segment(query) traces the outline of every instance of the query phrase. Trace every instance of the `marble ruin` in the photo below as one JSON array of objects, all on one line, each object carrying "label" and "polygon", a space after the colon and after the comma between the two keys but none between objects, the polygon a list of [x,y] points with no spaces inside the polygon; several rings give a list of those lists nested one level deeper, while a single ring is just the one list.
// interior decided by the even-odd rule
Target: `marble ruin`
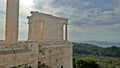
[{"label": "marble ruin", "polygon": [[57,17],[47,14],[37,12],[36,10],[35,12],[33,11],[31,12],[31,16],[26,17],[28,18],[29,29],[28,38],[28,40],[26,41],[18,41],[18,30],[19,4],[19,0],[7,0],[7,4],[6,19],[6,31],[5,40],[1,41],[0,42],[0,68],[72,68],[72,45],[67,39],[67,31],[68,19]]}]

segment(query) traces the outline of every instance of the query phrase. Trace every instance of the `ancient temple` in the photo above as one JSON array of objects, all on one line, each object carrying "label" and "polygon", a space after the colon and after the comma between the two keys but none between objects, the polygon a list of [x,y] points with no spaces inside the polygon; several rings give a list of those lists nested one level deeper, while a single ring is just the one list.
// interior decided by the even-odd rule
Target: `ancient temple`
[{"label": "ancient temple", "polygon": [[28,40],[26,41],[18,41],[18,28],[19,4],[19,0],[7,0],[7,4],[6,21],[6,36],[5,40],[0,42],[0,68],[72,68],[72,45],[67,39],[67,31],[68,19],[63,18],[54,16],[53,15],[41,13],[37,11],[32,11],[30,16],[26,17],[28,18],[29,31],[28,29]]}]

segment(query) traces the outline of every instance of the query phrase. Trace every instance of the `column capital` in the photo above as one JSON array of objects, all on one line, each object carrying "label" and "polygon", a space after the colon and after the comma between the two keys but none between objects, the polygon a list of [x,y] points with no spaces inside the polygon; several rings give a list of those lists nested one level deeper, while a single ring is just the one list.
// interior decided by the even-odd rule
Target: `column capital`
[{"label": "column capital", "polygon": [[67,23],[63,23],[63,25],[70,25]]}]

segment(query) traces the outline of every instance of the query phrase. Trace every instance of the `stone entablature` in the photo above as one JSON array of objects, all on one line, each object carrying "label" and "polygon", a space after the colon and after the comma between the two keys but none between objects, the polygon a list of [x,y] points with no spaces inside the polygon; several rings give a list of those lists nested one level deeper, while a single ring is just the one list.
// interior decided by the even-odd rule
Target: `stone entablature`
[{"label": "stone entablature", "polygon": [[[48,21],[56,21],[56,23],[68,24],[68,20],[70,19],[65,18],[57,17],[49,14],[41,13],[37,11],[31,11],[31,14],[33,15],[27,17],[30,18],[28,23],[41,20]],[[54,19],[56,20],[51,20]],[[39,17],[39,18],[38,19],[38,17]],[[47,22],[46,21],[46,23],[47,23]]]}]

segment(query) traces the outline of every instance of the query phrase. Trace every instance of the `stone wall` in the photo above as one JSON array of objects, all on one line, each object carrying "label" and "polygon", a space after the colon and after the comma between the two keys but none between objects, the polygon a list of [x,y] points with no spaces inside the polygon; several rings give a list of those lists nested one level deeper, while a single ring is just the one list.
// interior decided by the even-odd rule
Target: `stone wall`
[{"label": "stone wall", "polygon": [[37,60],[38,56],[38,47],[36,43],[20,43],[22,44],[18,43],[12,44],[1,43],[0,46],[0,68],[4,68],[17,67],[21,66],[21,68],[23,64],[24,65],[30,66],[34,68],[37,68],[38,66],[38,58]]},{"label": "stone wall", "polygon": [[40,46],[39,49],[39,62],[42,62],[38,65],[41,66],[42,64],[46,64],[49,68],[62,68],[63,65],[63,68],[72,68],[72,47],[71,43],[68,42],[65,44],[60,43],[62,44],[53,44],[55,43],[51,44],[42,44],[41,48]]},{"label": "stone wall", "polygon": [[51,68],[72,68],[72,44],[67,41],[23,41],[25,42],[21,42],[12,44],[0,43],[0,68],[13,68],[11,67],[25,68],[25,66],[31,66],[33,68],[38,68],[38,66],[44,66]]}]

